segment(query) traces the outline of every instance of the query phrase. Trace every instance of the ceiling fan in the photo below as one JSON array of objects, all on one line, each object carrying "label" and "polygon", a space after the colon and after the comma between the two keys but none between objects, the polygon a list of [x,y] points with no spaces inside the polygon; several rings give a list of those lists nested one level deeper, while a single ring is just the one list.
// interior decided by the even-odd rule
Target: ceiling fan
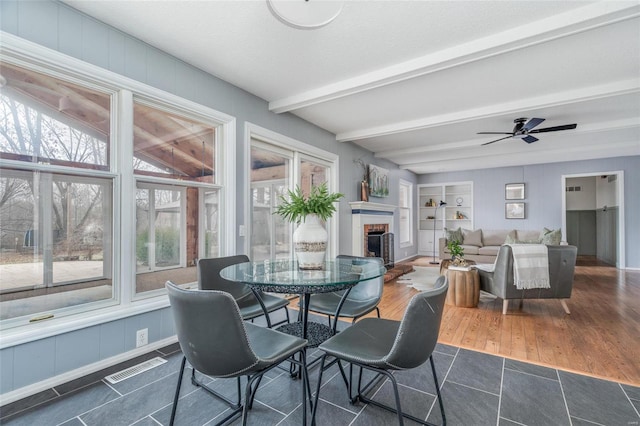
[{"label": "ceiling fan", "polygon": [[577,128],[577,124],[570,124],[551,127],[538,129],[533,129],[546,119],[540,118],[533,118],[529,119],[525,118],[518,118],[514,120],[515,125],[512,132],[479,132],[479,134],[509,135],[489,142],[481,144],[486,145],[509,138],[516,138],[521,139],[528,143],[536,142],[539,139],[529,134],[534,133],[541,133],[573,129]]}]

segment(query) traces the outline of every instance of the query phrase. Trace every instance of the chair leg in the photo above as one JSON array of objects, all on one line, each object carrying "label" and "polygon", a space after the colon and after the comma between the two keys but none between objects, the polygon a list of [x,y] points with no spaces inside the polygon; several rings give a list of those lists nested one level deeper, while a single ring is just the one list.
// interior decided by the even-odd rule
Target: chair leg
[{"label": "chair leg", "polygon": [[307,394],[308,396],[311,410],[313,410],[314,406],[311,400],[311,394],[309,381],[308,372],[306,365],[306,349],[302,349],[300,352],[301,359],[302,381],[301,385],[302,393],[303,421],[303,425],[307,425]]},{"label": "chair leg", "polygon": [[442,424],[446,426],[446,420],[444,408],[442,398],[440,391],[440,386],[438,381],[434,362],[433,360],[433,356],[431,355],[429,359],[430,361],[433,376],[437,395],[438,400],[441,413],[442,420]]},{"label": "chair leg", "polygon": [[560,299],[561,304],[563,308],[567,315],[571,313],[569,309],[565,299]]},{"label": "chair leg", "polygon": [[320,390],[322,382],[322,378],[325,367],[325,363],[327,355],[325,353],[321,359],[318,381],[315,398],[313,403],[311,425],[313,426],[315,425],[315,421],[317,409],[319,402],[319,398]]},{"label": "chair leg", "polygon": [[173,404],[170,420],[170,426],[173,426],[176,413],[180,390],[181,388],[181,384],[186,363],[186,357],[183,356],[183,360],[182,361],[177,384]]},{"label": "chair leg", "polygon": [[[386,410],[397,414],[399,419],[399,424],[403,426],[403,418],[406,418],[423,425],[433,426],[433,424],[413,416],[407,413],[402,412],[399,398],[399,394],[396,380],[392,373],[386,370],[373,367],[355,362],[361,369],[358,385],[358,393],[356,398],[365,403],[377,406]],[[394,388],[394,393],[396,401],[396,408],[386,405],[368,398],[365,395],[379,379],[386,376],[389,380]],[[378,373],[376,376],[363,387],[361,386],[362,372],[362,368]],[[436,393],[441,405],[440,406],[443,419],[442,426],[446,425],[446,420],[444,416],[444,409],[442,403],[439,387],[435,373],[435,367],[432,361],[432,370],[436,384]]]},{"label": "chair leg", "polygon": [[377,315],[378,318],[380,318],[380,311],[378,307],[376,306],[375,308]]},{"label": "chair leg", "polygon": [[503,299],[503,303],[502,312],[503,315],[506,315],[508,308],[509,300],[505,299]]}]

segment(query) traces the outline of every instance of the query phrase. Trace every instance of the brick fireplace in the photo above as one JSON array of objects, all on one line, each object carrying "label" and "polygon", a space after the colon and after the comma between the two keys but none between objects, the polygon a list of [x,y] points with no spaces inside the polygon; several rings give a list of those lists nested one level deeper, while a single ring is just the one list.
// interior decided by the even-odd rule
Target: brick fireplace
[{"label": "brick fireplace", "polygon": [[[393,225],[395,206],[383,204],[364,202],[351,202],[352,216],[352,255],[359,256],[366,256],[370,255],[368,236],[374,234],[382,235],[387,234],[386,239],[386,249],[387,259],[385,259],[385,266],[392,265],[394,261],[393,254]],[[385,243],[383,239],[382,245],[384,250]],[[388,234],[392,234],[390,240]],[[384,258],[383,253],[379,256]]]}]

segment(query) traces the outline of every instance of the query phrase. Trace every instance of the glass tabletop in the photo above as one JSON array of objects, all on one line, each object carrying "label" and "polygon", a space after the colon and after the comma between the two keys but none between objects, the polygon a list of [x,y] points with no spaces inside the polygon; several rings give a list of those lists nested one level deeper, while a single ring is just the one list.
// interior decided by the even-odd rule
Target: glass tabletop
[{"label": "glass tabletop", "polygon": [[264,291],[284,293],[319,293],[335,291],[350,287],[357,283],[382,276],[387,271],[378,261],[362,259],[336,259],[329,261],[325,261],[322,269],[316,270],[300,270],[296,261],[286,260],[248,262],[232,265],[223,269],[220,274],[223,278],[257,287]]}]

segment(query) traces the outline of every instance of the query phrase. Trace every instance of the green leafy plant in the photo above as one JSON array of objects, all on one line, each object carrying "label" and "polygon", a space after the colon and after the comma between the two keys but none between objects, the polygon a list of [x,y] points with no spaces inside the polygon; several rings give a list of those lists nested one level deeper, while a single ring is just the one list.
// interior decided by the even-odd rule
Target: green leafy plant
[{"label": "green leafy plant", "polygon": [[463,260],[464,256],[464,249],[462,248],[457,240],[451,240],[447,245],[447,247],[452,256],[453,259],[458,259]]},{"label": "green leafy plant", "polygon": [[314,214],[324,221],[331,217],[336,210],[334,203],[345,195],[341,193],[329,193],[326,182],[318,186],[312,187],[310,194],[305,198],[300,187],[296,186],[295,190],[288,190],[287,196],[280,196],[280,202],[274,213],[279,215],[289,222],[300,223],[310,214]]}]

